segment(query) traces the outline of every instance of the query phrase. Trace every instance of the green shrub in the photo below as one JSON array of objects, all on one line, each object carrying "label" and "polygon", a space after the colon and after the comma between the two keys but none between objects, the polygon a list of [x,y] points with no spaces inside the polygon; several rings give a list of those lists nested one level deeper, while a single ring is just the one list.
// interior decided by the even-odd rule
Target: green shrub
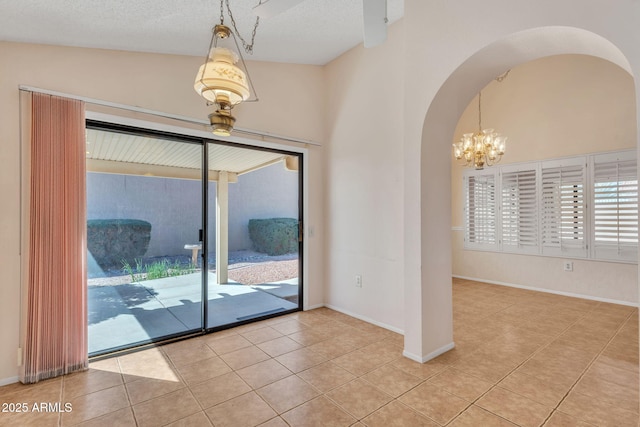
[{"label": "green shrub", "polygon": [[147,251],[151,235],[151,224],[147,221],[131,219],[101,219],[87,221],[87,247],[100,267],[105,270],[117,268],[121,268],[124,262],[134,265],[136,258],[141,258]]},{"label": "green shrub", "polygon": [[248,224],[250,238],[256,251],[266,253],[272,256],[298,252],[298,220],[290,218],[272,218],[270,219],[251,219]]}]

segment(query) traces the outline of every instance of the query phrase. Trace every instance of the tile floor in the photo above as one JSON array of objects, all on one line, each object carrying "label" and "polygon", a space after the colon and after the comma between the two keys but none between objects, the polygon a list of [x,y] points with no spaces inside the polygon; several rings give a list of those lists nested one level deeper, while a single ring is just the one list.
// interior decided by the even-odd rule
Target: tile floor
[{"label": "tile floor", "polygon": [[0,403],[70,402],[72,412],[11,414],[0,413],[0,425],[5,426],[161,426],[408,426],[638,426],[638,310],[627,307],[454,279],[454,321],[456,348],[425,365],[402,358],[402,336],[326,308],[298,313],[91,364],[90,370],[28,386],[16,384],[0,388]]}]

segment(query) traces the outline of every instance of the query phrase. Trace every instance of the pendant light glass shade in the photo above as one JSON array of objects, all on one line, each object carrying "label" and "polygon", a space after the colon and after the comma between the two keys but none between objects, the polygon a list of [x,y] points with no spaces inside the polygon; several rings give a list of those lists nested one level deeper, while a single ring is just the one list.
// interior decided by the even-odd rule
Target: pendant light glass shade
[{"label": "pendant light glass shade", "polygon": [[234,37],[229,28],[223,25],[216,25],[209,53],[205,63],[200,66],[194,85],[196,92],[207,100],[218,105],[232,107],[248,99],[251,94],[246,72],[242,69],[243,63],[240,59]]},{"label": "pendant light glass shade", "polygon": [[231,114],[231,108],[250,98],[253,87],[233,32],[226,25],[220,24],[214,27],[213,34],[206,60],[200,67],[195,79],[194,88],[197,93],[215,106],[216,111],[208,116],[214,133],[221,136],[229,136],[236,120]]}]

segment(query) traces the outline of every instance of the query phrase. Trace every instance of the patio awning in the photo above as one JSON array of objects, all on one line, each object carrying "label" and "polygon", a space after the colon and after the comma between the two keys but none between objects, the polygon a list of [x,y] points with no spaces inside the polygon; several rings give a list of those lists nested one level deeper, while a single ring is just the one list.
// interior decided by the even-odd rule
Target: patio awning
[{"label": "patio awning", "polygon": [[[183,143],[161,138],[121,133],[95,129],[86,129],[86,144],[87,171],[97,172],[185,179],[201,179],[201,147],[196,144]],[[297,158],[280,153],[216,143],[209,145],[209,179],[217,182],[220,170],[228,172],[229,183],[237,181],[237,176],[283,161],[286,168],[297,171]]]}]

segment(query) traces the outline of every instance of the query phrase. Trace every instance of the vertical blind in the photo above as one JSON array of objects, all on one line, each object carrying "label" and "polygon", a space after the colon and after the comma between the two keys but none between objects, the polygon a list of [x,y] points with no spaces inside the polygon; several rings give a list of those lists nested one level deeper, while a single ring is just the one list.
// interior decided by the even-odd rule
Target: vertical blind
[{"label": "vertical blind", "polygon": [[26,322],[24,342],[24,360],[20,380],[25,383],[33,383],[41,380],[87,368],[88,362],[87,339],[86,274],[86,252],[85,129],[84,104],[80,101],[34,93],[32,97],[30,163],[30,196]]}]

